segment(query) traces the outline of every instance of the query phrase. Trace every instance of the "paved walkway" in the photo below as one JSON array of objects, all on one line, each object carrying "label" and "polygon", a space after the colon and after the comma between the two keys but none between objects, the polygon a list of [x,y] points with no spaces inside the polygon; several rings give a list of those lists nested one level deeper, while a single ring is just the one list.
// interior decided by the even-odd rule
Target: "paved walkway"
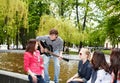
[{"label": "paved walkway", "polygon": [[109,55],[105,55],[106,59],[107,62],[110,63],[110,56]]},{"label": "paved walkway", "polygon": [[13,52],[18,53],[22,53],[26,51],[24,50],[0,50],[0,52],[12,52],[15,53]]}]

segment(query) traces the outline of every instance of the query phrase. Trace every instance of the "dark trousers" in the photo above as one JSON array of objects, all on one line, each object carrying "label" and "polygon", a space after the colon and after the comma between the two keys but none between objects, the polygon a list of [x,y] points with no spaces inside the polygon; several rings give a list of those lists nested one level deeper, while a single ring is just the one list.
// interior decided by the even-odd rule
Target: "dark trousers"
[{"label": "dark trousers", "polygon": [[72,81],[70,82],[68,83],[82,83],[84,82]]},{"label": "dark trousers", "polygon": [[[37,75],[37,83],[45,83],[45,82],[41,75]],[[32,78],[29,74],[28,78],[30,83],[33,83]]]}]

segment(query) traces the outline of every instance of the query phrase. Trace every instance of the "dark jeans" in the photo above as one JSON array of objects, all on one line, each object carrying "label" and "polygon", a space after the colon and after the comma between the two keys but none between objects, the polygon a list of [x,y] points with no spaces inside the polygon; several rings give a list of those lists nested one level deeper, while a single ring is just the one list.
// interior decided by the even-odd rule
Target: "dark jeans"
[{"label": "dark jeans", "polygon": [[84,82],[72,81],[70,82],[68,83],[82,83]]},{"label": "dark jeans", "polygon": [[[45,83],[45,82],[41,75],[37,75],[37,83]],[[32,78],[29,74],[28,78],[30,83],[33,83]]]}]

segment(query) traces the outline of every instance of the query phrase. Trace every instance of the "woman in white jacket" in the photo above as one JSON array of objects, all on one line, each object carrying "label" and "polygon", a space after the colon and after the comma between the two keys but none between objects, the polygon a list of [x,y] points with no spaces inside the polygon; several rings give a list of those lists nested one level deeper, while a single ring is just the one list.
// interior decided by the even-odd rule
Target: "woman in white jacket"
[{"label": "woman in white jacket", "polygon": [[91,60],[91,63],[93,67],[93,71],[90,79],[87,83],[111,83],[112,76],[108,73],[111,72],[109,70],[109,66],[106,61],[105,58],[105,57],[104,53],[99,51],[95,51],[93,54],[93,56]]}]

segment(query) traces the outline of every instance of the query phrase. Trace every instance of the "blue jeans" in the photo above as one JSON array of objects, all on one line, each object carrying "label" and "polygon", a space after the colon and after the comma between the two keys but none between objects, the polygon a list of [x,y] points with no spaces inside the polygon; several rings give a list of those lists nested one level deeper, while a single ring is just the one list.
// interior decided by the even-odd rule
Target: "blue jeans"
[{"label": "blue jeans", "polygon": [[[44,79],[43,78],[41,75],[37,75],[37,83],[45,83]],[[29,83],[33,83],[32,78],[30,75],[28,75]]]},{"label": "blue jeans", "polygon": [[[44,75],[45,83],[49,83],[50,81],[48,70],[50,58],[53,58],[54,62],[54,81],[55,83],[59,83],[59,79],[60,67],[60,62],[58,58],[53,56],[48,56],[44,55]],[[57,54],[60,52],[56,51],[53,53]]]}]

